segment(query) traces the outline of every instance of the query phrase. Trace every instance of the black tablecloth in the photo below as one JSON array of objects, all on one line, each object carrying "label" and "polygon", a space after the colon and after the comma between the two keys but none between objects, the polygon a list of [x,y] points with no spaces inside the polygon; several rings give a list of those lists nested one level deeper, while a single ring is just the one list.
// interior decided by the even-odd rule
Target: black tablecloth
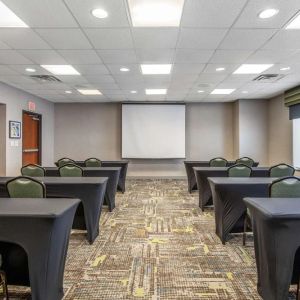
[{"label": "black tablecloth", "polygon": [[[258,291],[264,300],[279,300],[288,299],[288,294],[290,283],[296,284],[299,280],[299,259],[296,254],[297,250],[300,246],[300,237],[299,233],[300,221],[300,198],[245,198],[244,200],[247,206],[250,210],[253,222],[252,226],[254,235],[254,242],[257,268],[258,272]],[[295,255],[298,262],[296,266],[294,263]]]},{"label": "black tablecloth", "polygon": [[[203,212],[205,206],[207,205],[211,205],[212,203],[212,196],[211,191],[208,180],[206,179],[209,177],[227,177],[227,172],[228,168],[224,167],[193,167],[194,171],[198,189],[199,193],[199,205]],[[252,177],[268,177],[269,175],[269,168],[265,167],[254,167],[256,168],[252,168]]]},{"label": "black tablecloth", "polygon": [[[209,167],[209,161],[184,161],[185,166],[187,175],[188,185],[188,190],[190,193],[194,190],[197,190],[197,185],[195,176],[194,172],[193,167]],[[228,161],[228,166],[234,165],[235,163],[235,161]],[[255,162],[253,166],[253,167],[257,167],[259,163],[257,162]]]},{"label": "black tablecloth", "polygon": [[[70,198],[79,198],[82,204],[78,208],[74,219],[73,228],[78,229],[87,229],[87,239],[91,244],[95,240],[99,233],[99,221],[108,178],[98,177],[38,177],[35,179],[42,181],[46,185],[47,197]],[[6,188],[6,182],[13,177],[0,177],[0,197],[7,197],[8,195]]]},{"label": "black tablecloth", "polygon": [[230,232],[239,232],[243,230],[243,223],[246,211],[246,207],[243,201],[243,197],[267,197],[269,193],[269,186],[275,178],[266,177],[262,178],[256,178],[252,177],[248,178],[235,178],[209,177],[208,179],[211,188],[213,199],[215,213],[216,233],[224,245],[227,237]]},{"label": "black tablecloth", "polygon": [[[88,167],[90,168],[83,167],[83,176],[88,177],[108,177],[107,187],[106,188],[104,204],[108,204],[109,210],[112,211],[115,207],[115,197],[121,169],[121,167]],[[46,171],[46,176],[53,177],[60,177],[59,172],[57,167],[43,167]]]},{"label": "black tablecloth", "polygon": [[[0,253],[2,254],[3,264],[2,268],[7,274],[8,284],[27,285],[30,280],[31,291],[33,300],[52,300],[62,299],[63,295],[63,277],[70,233],[73,220],[76,209],[80,201],[77,199],[48,199],[0,198]],[[19,270],[12,271],[10,267],[7,250],[12,245],[10,243],[17,244],[23,248],[24,256],[28,258],[28,265],[26,260],[26,276],[29,270],[29,280],[22,282],[15,280],[14,275],[18,275]]]},{"label": "black tablecloth", "polygon": [[[118,190],[122,192],[123,194],[125,191],[125,187],[126,177],[129,161],[127,160],[121,160],[119,161],[101,161],[101,166],[104,167],[121,167],[121,170],[118,183]],[[83,161],[75,161],[76,164],[82,167],[85,167],[85,162]],[[58,165],[57,162],[55,163],[56,167]]]}]

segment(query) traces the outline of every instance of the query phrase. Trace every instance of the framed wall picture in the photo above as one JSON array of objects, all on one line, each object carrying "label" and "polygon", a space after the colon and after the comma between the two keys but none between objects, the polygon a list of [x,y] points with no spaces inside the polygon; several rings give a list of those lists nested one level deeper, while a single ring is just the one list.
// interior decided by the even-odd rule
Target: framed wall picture
[{"label": "framed wall picture", "polygon": [[21,137],[21,122],[15,121],[9,121],[9,138],[12,139],[20,139]]}]

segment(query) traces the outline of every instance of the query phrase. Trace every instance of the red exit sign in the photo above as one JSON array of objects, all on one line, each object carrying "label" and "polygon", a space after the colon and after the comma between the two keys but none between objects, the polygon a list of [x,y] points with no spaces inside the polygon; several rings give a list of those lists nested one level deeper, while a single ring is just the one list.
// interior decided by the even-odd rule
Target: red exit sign
[{"label": "red exit sign", "polygon": [[28,103],[28,107],[29,111],[35,111],[36,109],[36,104],[34,102],[30,101]]}]

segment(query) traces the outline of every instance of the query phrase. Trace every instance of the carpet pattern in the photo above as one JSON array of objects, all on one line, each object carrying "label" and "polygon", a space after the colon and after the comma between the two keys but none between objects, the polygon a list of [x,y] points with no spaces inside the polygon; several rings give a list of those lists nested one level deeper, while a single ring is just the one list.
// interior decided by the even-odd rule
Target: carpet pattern
[{"label": "carpet pattern", "polygon": [[[189,194],[187,190],[187,183],[183,180],[128,180],[126,193],[117,195],[116,209],[111,213],[106,210],[102,213],[100,224],[100,235],[92,246],[88,244],[82,232],[75,232],[71,235],[64,280],[65,300],[84,299],[103,299],[107,300],[128,299],[166,300],[185,299],[189,300],[200,299],[210,300],[221,299],[261,299],[256,292],[256,269],[254,257],[253,239],[248,237],[248,246],[243,248],[241,235],[235,235],[224,247],[215,234],[214,217],[212,208],[202,213],[197,204],[198,200],[197,193]],[[29,299],[28,294],[24,291],[11,299]]]}]

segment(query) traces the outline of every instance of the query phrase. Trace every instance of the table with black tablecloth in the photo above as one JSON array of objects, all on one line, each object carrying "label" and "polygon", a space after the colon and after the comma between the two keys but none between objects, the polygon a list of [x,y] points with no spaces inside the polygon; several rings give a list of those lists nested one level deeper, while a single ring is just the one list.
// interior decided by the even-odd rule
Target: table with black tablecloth
[{"label": "table with black tablecloth", "polygon": [[[83,167],[83,176],[88,177],[108,177],[108,181],[107,183],[105,195],[104,204],[108,204],[109,210],[112,211],[115,207],[115,197],[121,169],[121,167]],[[59,177],[59,171],[58,167],[44,167],[44,168],[46,172],[46,176],[53,177]]]},{"label": "table with black tablecloth", "polygon": [[[226,177],[228,176],[227,167],[193,167],[194,171],[198,189],[199,195],[199,206],[202,210],[203,211],[205,206],[207,205],[211,205],[212,203],[212,196],[211,191],[208,180],[206,179],[209,177]],[[254,177],[268,177],[269,175],[269,168],[265,167],[254,167],[253,169],[252,167],[252,172],[251,176]]]},{"label": "table with black tablecloth", "polygon": [[[35,179],[41,181],[45,184],[47,192],[47,197],[68,198],[78,198],[82,201],[76,212],[73,224],[73,229],[78,229],[87,230],[87,239],[91,244],[95,240],[99,233],[99,222],[108,178],[106,177],[36,177]],[[6,188],[6,182],[13,177],[0,177],[0,197],[7,197],[8,195]]]},{"label": "table with black tablecloth", "polygon": [[[121,160],[117,161],[101,161],[101,167],[121,167],[121,169],[119,178],[118,185],[117,189],[123,193],[125,192],[125,189],[126,177],[129,161],[127,160]],[[85,162],[83,161],[75,161],[76,164],[81,167],[85,167]],[[58,164],[56,161],[55,165],[57,166]]]},{"label": "table with black tablecloth", "polygon": [[244,200],[251,213],[255,252],[258,275],[258,291],[264,300],[279,300],[288,299],[288,293],[290,284],[297,284],[299,281],[299,253],[296,252],[300,246],[300,237],[299,233],[300,223],[300,198],[245,198]]},{"label": "table with black tablecloth", "polygon": [[[33,300],[45,300],[62,299],[63,295],[63,278],[66,258],[71,228],[76,209],[81,200],[77,199],[62,199],[0,198],[0,252],[2,256],[3,264],[1,269],[5,271],[7,275],[8,284],[30,286]],[[20,269],[12,261],[10,250],[14,249],[13,247],[21,248],[24,260],[20,262],[20,256],[16,257],[17,262],[20,266],[22,270],[25,264],[26,273],[22,276]]]},{"label": "table with black tablecloth", "polygon": [[[197,190],[197,185],[195,175],[193,168],[196,167],[209,167],[209,162],[211,161],[184,161],[184,163],[187,175],[188,185],[188,190],[190,194],[193,190]],[[231,166],[235,164],[235,161],[228,161],[228,166]],[[255,162],[253,166],[253,167],[257,167],[259,163],[257,162]]]},{"label": "table with black tablecloth", "polygon": [[243,197],[267,197],[269,193],[269,185],[277,178],[263,177],[259,178],[255,177],[244,178],[224,177],[209,177],[208,179],[211,188],[215,213],[216,233],[224,245],[230,232],[242,232],[244,220],[246,213],[246,207],[243,201]]}]

